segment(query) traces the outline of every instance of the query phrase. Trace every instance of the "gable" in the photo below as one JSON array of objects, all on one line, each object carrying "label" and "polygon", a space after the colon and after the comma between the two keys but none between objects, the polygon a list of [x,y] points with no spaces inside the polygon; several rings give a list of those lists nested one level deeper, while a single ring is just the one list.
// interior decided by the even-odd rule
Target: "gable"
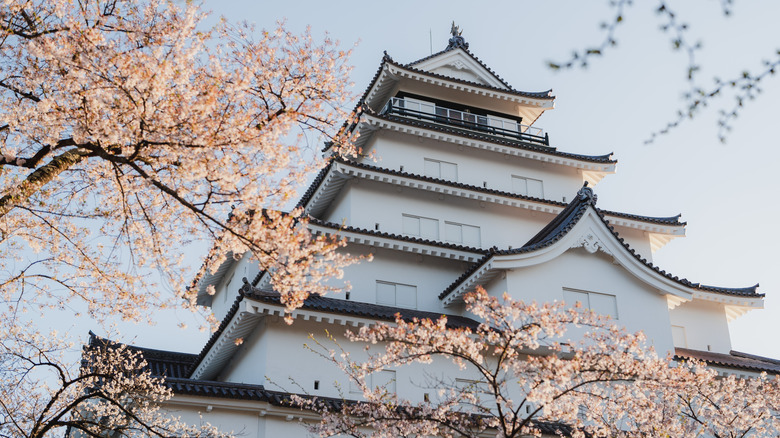
[{"label": "gable", "polygon": [[613,258],[600,250],[591,253],[587,246],[571,248],[549,261],[520,269],[506,270],[504,281],[495,281],[487,285],[488,294],[500,297],[505,292],[514,299],[526,302],[565,302],[567,308],[580,301],[582,306],[609,317],[617,324],[632,332],[643,330],[651,343],[661,352],[672,351],[673,342],[670,330],[670,320],[667,298],[654,288],[613,262]]},{"label": "gable", "polygon": [[428,72],[475,83],[511,91],[511,88],[483,65],[461,48],[457,48],[451,50],[445,51],[433,56],[418,63],[414,64],[414,68]]}]

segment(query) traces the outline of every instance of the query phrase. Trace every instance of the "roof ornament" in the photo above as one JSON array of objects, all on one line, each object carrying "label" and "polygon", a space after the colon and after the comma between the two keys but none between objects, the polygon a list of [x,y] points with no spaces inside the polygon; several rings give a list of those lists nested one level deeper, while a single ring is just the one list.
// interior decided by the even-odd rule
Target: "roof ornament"
[{"label": "roof ornament", "polygon": [[589,182],[585,181],[582,188],[577,193],[578,198],[582,201],[587,201],[589,200],[591,204],[595,205],[597,201],[597,195],[595,195],[592,189],[588,187],[588,183]]},{"label": "roof ornament", "polygon": [[393,62],[393,58],[389,55],[387,51],[383,51],[383,61],[386,61]]},{"label": "roof ornament", "polygon": [[243,296],[247,294],[248,293],[252,292],[253,287],[249,281],[246,277],[243,277],[242,280],[243,284],[239,290],[239,294]]},{"label": "roof ornament", "polygon": [[451,28],[451,33],[452,37],[450,38],[448,43],[447,50],[457,48],[461,48],[467,51],[469,45],[462,36],[462,31],[453,20]]}]

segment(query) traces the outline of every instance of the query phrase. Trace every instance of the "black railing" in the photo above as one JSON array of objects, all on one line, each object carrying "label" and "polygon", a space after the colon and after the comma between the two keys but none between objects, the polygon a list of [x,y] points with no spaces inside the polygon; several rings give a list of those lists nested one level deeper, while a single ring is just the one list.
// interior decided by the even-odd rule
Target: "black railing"
[{"label": "black railing", "polygon": [[[430,104],[427,112],[410,108],[402,98],[392,98],[386,105],[381,114],[395,115],[412,118],[463,129],[489,135],[549,146],[549,138],[547,133],[542,134],[542,129],[517,124],[517,129],[508,129],[490,125],[488,117],[480,115],[464,112]],[[529,129],[536,129],[541,135],[527,133]],[[524,127],[527,132],[521,132]]]}]

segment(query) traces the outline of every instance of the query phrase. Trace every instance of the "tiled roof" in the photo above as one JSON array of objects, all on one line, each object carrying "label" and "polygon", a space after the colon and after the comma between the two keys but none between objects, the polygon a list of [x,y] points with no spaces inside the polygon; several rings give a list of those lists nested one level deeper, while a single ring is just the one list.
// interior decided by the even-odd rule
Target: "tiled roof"
[{"label": "tiled roof", "polygon": [[335,229],[340,230],[373,236],[386,238],[415,243],[440,247],[459,251],[470,252],[480,254],[485,253],[484,249],[459,245],[436,240],[432,240],[415,237],[384,232],[353,227],[335,223],[323,221],[315,218],[310,218],[309,223]]},{"label": "tiled roof", "polygon": [[[394,62],[392,58],[386,57],[384,61],[397,67],[404,68],[419,74],[451,81],[480,88],[489,89],[501,92],[527,97],[549,100],[553,100],[556,98],[552,94],[552,90],[548,90],[539,92],[528,92],[517,90],[513,88],[497,75],[481,61],[468,51],[463,50],[480,64],[502,83],[508,87],[508,89],[501,88],[462,79],[456,78],[427,71],[418,69],[412,66],[425,60],[430,59],[430,57],[422,59],[406,65]],[[446,50],[438,54],[440,54],[450,50]]]},{"label": "tiled roof", "polygon": [[[395,321],[395,314],[401,314],[406,321],[415,318],[436,320],[443,316],[447,316],[449,327],[476,329],[479,325],[478,321],[458,315],[444,315],[440,313],[424,311],[353,301],[337,298],[331,298],[318,295],[310,295],[304,302],[302,309],[311,310],[389,321]],[[274,305],[282,306],[279,293],[259,290],[253,288],[247,292],[247,288],[242,288],[244,295],[250,299]]]},{"label": "tiled roof", "polygon": [[464,281],[482,267],[494,256],[526,253],[546,247],[558,241],[572,229],[584,214],[588,207],[592,207],[602,222],[622,246],[638,261],[656,273],[685,287],[706,292],[751,298],[761,298],[765,295],[757,293],[758,283],[754,286],[739,288],[731,288],[708,286],[675,276],[661,269],[635,251],[615,230],[604,217],[604,213],[595,208],[596,197],[590,188],[584,186],[571,203],[535,236],[522,247],[508,250],[493,249],[487,255],[459,277],[438,296],[442,300],[453,291]]},{"label": "tiled roof", "polygon": [[[286,407],[293,406],[292,398],[293,394],[288,392],[267,390],[263,385],[184,379],[166,379],[165,385],[176,394],[184,395],[265,402],[275,406]],[[571,436],[572,427],[561,423],[535,421],[534,425],[542,434],[560,436]],[[341,410],[345,403],[351,404],[359,402],[355,400],[316,396],[316,402],[331,411],[335,412]],[[294,394],[303,398],[312,398],[312,395]]]},{"label": "tiled roof", "polygon": [[200,363],[210,350],[237,312],[239,308],[240,304],[244,297],[242,294],[238,294],[233,304],[221,322],[216,331],[212,333],[212,335],[204,346],[191,365],[186,374],[188,378],[197,368]]},{"label": "tiled roof", "polygon": [[[463,51],[478,63],[495,78],[508,88],[514,90],[514,88],[494,71],[483,62],[470,51],[464,47],[460,47]],[[443,54],[458,48],[457,46],[448,45],[448,47],[441,51],[430,55],[413,62],[405,64],[405,67],[409,68],[415,65],[436,57]],[[550,90],[545,93],[549,93],[553,90]]]},{"label": "tiled roof", "polygon": [[119,343],[111,340],[99,337],[90,331],[89,347],[107,345],[120,347],[124,345],[128,351],[137,352],[141,354],[147,363],[147,367],[154,376],[163,377],[184,378],[188,376],[187,372],[192,363],[196,360],[197,355],[193,354],[146,348]]},{"label": "tiled roof", "polygon": [[520,140],[512,140],[480,133],[474,131],[436,124],[393,115],[383,115],[370,111],[365,111],[374,117],[385,120],[412,126],[460,136],[472,139],[486,141],[504,146],[543,153],[570,159],[591,162],[610,164],[618,163],[611,158],[612,153],[596,156],[562,152],[553,147],[536,144]]},{"label": "tiled roof", "polygon": [[[513,253],[528,252],[551,245],[569,232],[582,216],[589,206],[595,206],[596,198],[591,189],[587,187],[587,182],[584,187],[578,191],[576,198],[560,213],[534,236],[522,247],[517,250],[507,250]],[[505,252],[499,251],[498,255]]]},{"label": "tiled roof", "polygon": [[480,260],[460,276],[443,291],[439,294],[438,299],[443,299],[453,291],[464,281],[476,272],[496,255],[517,254],[537,250],[550,245],[559,240],[568,233],[582,216],[588,207],[596,203],[591,199],[595,197],[591,189],[583,187],[576,198],[560,213],[538,233],[533,237],[522,247],[510,250],[500,250],[493,248]]},{"label": "tiled roof", "polygon": [[683,361],[687,359],[693,359],[700,360],[712,366],[718,366],[760,372],[764,372],[780,374],[780,360],[773,359],[739,352],[733,350],[728,354],[682,348],[675,348],[675,359]]}]

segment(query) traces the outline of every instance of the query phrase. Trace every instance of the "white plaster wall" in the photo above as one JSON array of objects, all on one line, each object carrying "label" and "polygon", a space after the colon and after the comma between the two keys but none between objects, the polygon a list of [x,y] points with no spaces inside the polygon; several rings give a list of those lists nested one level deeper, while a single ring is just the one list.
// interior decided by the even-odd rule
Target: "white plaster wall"
[{"label": "white plaster wall", "polygon": [[276,350],[270,347],[268,342],[272,341],[271,337],[265,335],[266,329],[267,319],[263,317],[252,333],[244,341],[241,348],[236,352],[230,361],[217,378],[218,381],[228,381],[237,383],[256,384],[265,384],[265,369],[268,353]]},{"label": "white plaster wall", "polygon": [[[269,317],[264,335],[268,340],[268,345],[273,345],[273,354],[262,356],[255,354],[247,354],[244,360],[254,363],[256,367],[265,369],[265,376],[260,377],[256,372],[232,373],[226,380],[233,382],[245,382],[249,380],[265,385],[267,389],[278,390],[300,393],[304,391],[314,396],[333,397],[344,397],[350,399],[361,399],[362,395],[357,392],[351,392],[348,378],[337,366],[304,347],[304,343],[316,348],[309,334],[326,348],[337,350],[341,347],[350,354],[351,359],[361,361],[366,359],[365,344],[349,342],[342,334],[350,327],[299,320],[295,320],[292,325],[287,325],[279,317]],[[473,369],[461,370],[449,359],[439,358],[431,364],[413,364],[389,369],[396,372],[395,388],[398,396],[416,403],[423,401],[426,392],[433,399],[438,397],[430,379],[452,379],[459,378],[476,380],[478,376]],[[384,348],[381,344],[371,346],[371,352],[381,352]],[[319,389],[314,389],[314,380],[320,381]],[[326,329],[338,344],[328,339]]]},{"label": "white plaster wall", "polygon": [[402,215],[407,214],[430,218],[439,219],[439,229],[440,241],[444,241],[444,222],[448,221],[481,227],[481,248],[488,248],[495,245],[502,249],[508,246],[520,247],[555,217],[551,214],[538,212],[446,195],[370,181],[362,180],[350,188],[353,208],[351,215],[352,222],[348,225],[373,230],[378,222],[380,231],[398,234],[403,234]]},{"label": "white plaster wall", "polygon": [[487,188],[512,192],[512,175],[543,180],[544,198],[560,201],[565,197],[568,203],[582,186],[584,179],[578,170],[570,167],[468,147],[456,145],[448,142],[409,135],[385,130],[375,133],[367,149],[373,149],[377,158],[377,163],[366,162],[380,167],[398,170],[403,166],[405,172],[421,175],[425,175],[424,166],[424,157],[458,164],[458,182],[481,187],[486,183]]},{"label": "white plaster wall", "polygon": [[670,311],[671,324],[684,327],[687,341],[687,348],[705,351],[711,351],[719,353],[729,353],[731,347],[727,316],[723,304],[709,302],[701,300],[695,300],[684,303]]},{"label": "white plaster wall", "polygon": [[[362,255],[373,254],[373,262],[365,261],[345,268],[344,280],[333,279],[331,284],[340,287],[345,280],[351,284],[350,300],[368,303],[376,303],[376,281],[380,281],[417,286],[417,309],[435,312],[440,312],[444,310],[437,296],[468,268],[469,264],[461,261],[380,248],[375,248],[353,244],[345,250],[354,255]],[[334,298],[345,299],[345,292],[329,295]]]},{"label": "white plaster wall", "polygon": [[504,292],[501,287],[506,287],[506,291],[515,299],[540,302],[563,301],[563,287],[599,293],[615,295],[617,300],[618,318],[614,323],[626,327],[629,332],[643,331],[660,356],[664,356],[667,351],[673,351],[673,345],[669,313],[666,298],[619,266],[613,263],[611,258],[600,252],[591,254],[580,248],[568,251],[553,260],[535,266],[508,271],[505,284],[499,282],[489,285],[489,294],[499,296]]},{"label": "white plaster wall", "polygon": [[[186,404],[179,402],[176,396],[164,405],[164,409],[170,412],[172,416],[178,417],[186,424],[197,426],[208,425],[215,426],[221,431],[243,438],[257,438],[274,437],[279,435],[266,435],[265,430],[266,419],[258,415],[258,410],[247,409],[243,410],[221,406],[220,399],[204,397],[199,397],[196,402],[191,396]],[[296,436],[306,436],[304,433]]]},{"label": "white plaster wall", "polygon": [[326,211],[322,216],[323,220],[339,224],[343,223],[347,224],[351,223],[352,199],[350,195],[350,186],[354,183],[355,179],[350,181],[347,181],[341,191],[331,203]]},{"label": "white plaster wall", "polygon": [[243,285],[242,278],[246,278],[251,282],[259,271],[259,267],[256,261],[252,260],[249,253],[245,253],[238,261],[234,262],[232,267],[223,277],[219,285],[215,289],[215,294],[212,300],[211,308],[215,316],[218,320],[222,320],[234,302],[238,295],[238,291]]},{"label": "white plaster wall", "polygon": [[[365,229],[372,230],[379,224],[379,231],[403,235],[402,215],[407,214],[439,220],[439,241],[445,241],[444,228],[445,221],[475,225],[481,228],[481,248],[488,248],[494,245],[504,250],[510,246],[517,248],[521,246],[537,233],[555,217],[553,214],[484,202],[373,181],[355,179],[345,186],[338,198],[338,203],[323,216],[323,220]],[[652,262],[652,253],[648,236],[643,231],[622,227],[615,227],[619,234],[630,246],[648,260]]]},{"label": "white plaster wall", "polygon": [[652,255],[652,251],[649,238],[646,232],[634,229],[620,227],[616,227],[616,231],[618,232],[619,236],[623,238],[629,246],[642,256],[652,263],[653,260]]}]

